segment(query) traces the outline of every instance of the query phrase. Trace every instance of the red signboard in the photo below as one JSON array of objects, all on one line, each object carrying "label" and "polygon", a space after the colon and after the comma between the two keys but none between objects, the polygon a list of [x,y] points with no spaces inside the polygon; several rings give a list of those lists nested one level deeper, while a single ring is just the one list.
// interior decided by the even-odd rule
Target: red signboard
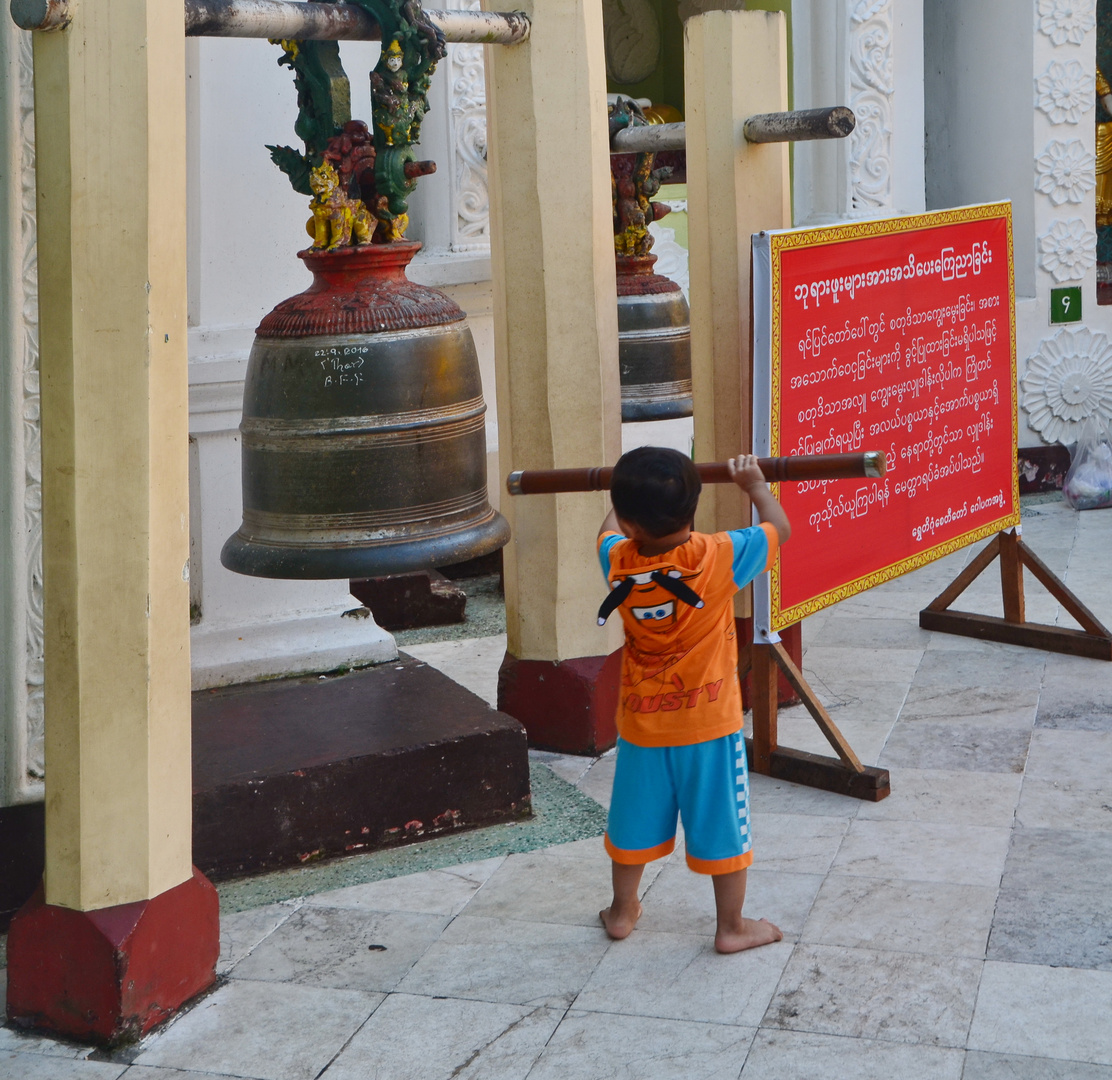
[{"label": "red signboard", "polygon": [[755,451],[777,456],[881,449],[887,457],[888,474],[880,480],[809,482],[779,485],[778,495],[792,522],[793,534],[774,566],[769,584],[771,629],[780,629],[813,612],[1019,522],[1015,380],[1015,323],[1010,204],[1004,203],[870,222],[754,236],[755,362]]}]

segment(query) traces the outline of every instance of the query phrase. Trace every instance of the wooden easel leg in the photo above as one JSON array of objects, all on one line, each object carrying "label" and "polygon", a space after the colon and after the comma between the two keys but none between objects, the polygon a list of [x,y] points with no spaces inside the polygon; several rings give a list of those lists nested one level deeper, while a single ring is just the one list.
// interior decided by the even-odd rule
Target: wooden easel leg
[{"label": "wooden easel leg", "polygon": [[753,729],[753,770],[771,776],[771,761],[773,752],[777,749],[777,668],[771,646],[755,643],[750,646]]},{"label": "wooden easel leg", "polygon": [[[753,772],[870,801],[879,801],[890,793],[889,773],[884,769],[862,765],[817,699],[786,651],[778,644],[753,643],[740,657],[739,671],[751,673],[753,724],[753,738],[746,740],[750,768]],[[778,671],[781,667],[826,737],[842,760],[778,746],[777,727],[778,691]]]},{"label": "wooden easel leg", "polygon": [[[1110,661],[1112,657],[1112,634],[1023,542],[1016,532],[1001,532],[989,543],[943,593],[920,612],[919,625],[924,629]],[[949,606],[997,556],[999,555],[1004,618],[949,610]],[[1079,623],[1082,630],[1026,622],[1022,567],[1027,568]]]},{"label": "wooden easel leg", "polygon": [[1004,616],[1006,622],[1021,624],[1025,622],[1025,607],[1019,537],[1014,530],[999,533],[999,560]]}]

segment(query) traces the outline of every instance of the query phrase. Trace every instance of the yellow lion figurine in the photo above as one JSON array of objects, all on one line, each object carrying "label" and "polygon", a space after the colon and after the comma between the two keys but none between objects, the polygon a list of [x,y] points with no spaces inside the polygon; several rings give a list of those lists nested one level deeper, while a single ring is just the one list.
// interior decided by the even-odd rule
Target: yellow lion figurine
[{"label": "yellow lion figurine", "polygon": [[362,200],[350,198],[342,189],[339,176],[333,164],[327,160],[310,172],[310,186],[314,194],[310,204],[313,215],[306,228],[314,239],[313,248],[331,251],[341,247],[371,242],[374,222]]}]

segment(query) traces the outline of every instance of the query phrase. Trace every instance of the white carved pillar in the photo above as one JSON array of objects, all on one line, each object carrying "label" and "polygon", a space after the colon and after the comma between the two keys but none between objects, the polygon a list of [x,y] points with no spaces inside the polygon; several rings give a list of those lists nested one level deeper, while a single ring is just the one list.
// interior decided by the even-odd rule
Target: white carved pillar
[{"label": "white carved pillar", "polygon": [[34,129],[30,35],[5,20],[0,33],[0,141],[9,167],[0,172],[0,327],[0,483],[0,604],[4,613],[0,629],[0,806],[42,798],[43,756],[43,652],[41,514],[41,462],[39,450],[38,319],[35,224]]},{"label": "white carved pillar", "polygon": [[795,146],[795,222],[800,225],[923,211],[924,206],[922,0],[814,0],[794,10],[794,97],[796,109],[847,104],[856,114],[857,127],[846,140],[800,143]]}]

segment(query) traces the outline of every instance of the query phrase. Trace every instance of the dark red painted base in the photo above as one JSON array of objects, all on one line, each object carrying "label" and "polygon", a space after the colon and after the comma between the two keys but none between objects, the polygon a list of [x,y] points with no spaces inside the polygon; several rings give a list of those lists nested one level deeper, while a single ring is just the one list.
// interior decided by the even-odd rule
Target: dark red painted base
[{"label": "dark red painted base", "polygon": [[[802,667],[802,648],[801,623],[795,623],[780,632],[781,642],[796,667]],[[801,703],[801,699],[777,667],[778,683],[778,706],[785,707]],[[739,649],[752,643],[753,631],[753,623],[752,618],[735,619],[737,629]],[[748,710],[751,704],[750,676],[742,680],[743,707]]]},{"label": "dark red painted base", "polygon": [[351,594],[370,610],[379,626],[391,632],[414,628],[453,624],[465,621],[467,593],[434,569],[414,572],[351,580],[349,586]]},{"label": "dark red painted base", "polygon": [[531,746],[567,753],[590,755],[599,754],[613,746],[617,737],[615,722],[620,677],[621,649],[607,656],[583,657],[565,661],[520,660],[507,653],[500,668],[498,690],[498,708],[523,723]]},{"label": "dark red painted base", "polygon": [[149,900],[85,912],[46,904],[42,885],[12,919],[7,946],[8,977],[7,1018],[14,1025],[94,1043],[113,1044],[135,1040],[172,1015],[180,1006],[213,983],[219,951],[218,897],[214,888],[196,868],[189,880]]}]

